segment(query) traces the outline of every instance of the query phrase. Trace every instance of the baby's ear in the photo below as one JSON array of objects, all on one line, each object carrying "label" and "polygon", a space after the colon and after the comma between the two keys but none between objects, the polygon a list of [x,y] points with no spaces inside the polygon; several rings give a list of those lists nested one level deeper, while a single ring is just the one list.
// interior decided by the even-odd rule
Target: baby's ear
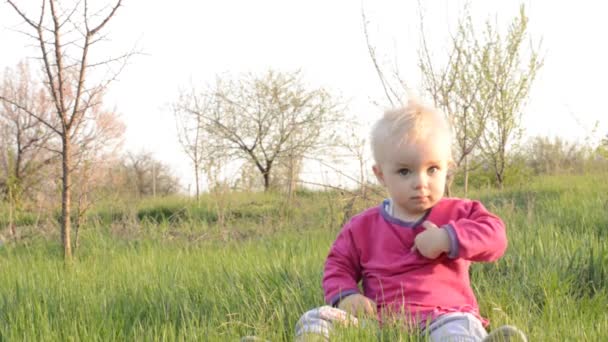
[{"label": "baby's ear", "polygon": [[376,165],[373,165],[372,169],[378,181],[381,185],[385,186],[384,177],[383,173],[379,165],[375,164]]}]

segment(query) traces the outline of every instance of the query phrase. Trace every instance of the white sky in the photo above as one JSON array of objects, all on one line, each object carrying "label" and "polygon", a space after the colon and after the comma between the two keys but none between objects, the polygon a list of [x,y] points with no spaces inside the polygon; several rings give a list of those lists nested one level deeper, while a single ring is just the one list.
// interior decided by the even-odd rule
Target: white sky
[{"label": "white sky", "polygon": [[[371,122],[382,110],[370,102],[386,103],[365,44],[360,8],[365,8],[372,40],[376,43],[380,59],[392,62],[396,57],[400,71],[415,89],[419,83],[416,65],[419,25],[417,1],[289,0],[159,1],[127,0],[106,29],[110,41],[103,52],[113,57],[137,45],[146,55],[135,56],[113,85],[107,98],[109,107],[116,106],[127,126],[125,149],[153,151],[158,158],[170,164],[186,186],[192,178],[190,166],[177,141],[174,120],[170,105],[176,98],[179,87],[187,88],[191,82],[201,83],[214,81],[215,74],[264,71],[270,68],[287,71],[301,69],[310,86],[324,86],[349,103],[349,111],[363,122]],[[600,130],[592,139],[608,133],[608,111],[605,104],[608,75],[608,51],[605,35],[608,30],[607,5],[600,1],[529,1],[524,1],[530,21],[530,34],[537,42],[541,37],[545,63],[534,85],[529,103],[524,111],[528,135],[559,135],[571,139],[582,140],[590,136],[595,122],[599,122]],[[27,29],[10,6],[3,1],[0,5],[0,68],[14,67],[21,58],[37,56],[37,52],[25,47],[32,42],[14,28]],[[461,13],[465,1],[423,1],[428,38],[439,56],[447,40],[447,34]],[[490,16],[502,24],[518,13],[519,1],[471,1],[474,20],[480,23]]]}]

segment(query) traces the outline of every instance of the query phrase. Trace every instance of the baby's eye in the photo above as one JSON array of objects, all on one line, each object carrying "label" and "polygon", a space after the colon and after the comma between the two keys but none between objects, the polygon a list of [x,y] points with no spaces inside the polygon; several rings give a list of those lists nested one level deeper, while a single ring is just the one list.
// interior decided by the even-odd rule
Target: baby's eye
[{"label": "baby's eye", "polygon": [[410,170],[406,168],[403,168],[398,170],[398,174],[404,176],[408,175],[410,172]]},{"label": "baby's eye", "polygon": [[439,168],[436,166],[432,166],[434,167],[431,167],[427,170],[428,174],[433,174],[439,171]]}]

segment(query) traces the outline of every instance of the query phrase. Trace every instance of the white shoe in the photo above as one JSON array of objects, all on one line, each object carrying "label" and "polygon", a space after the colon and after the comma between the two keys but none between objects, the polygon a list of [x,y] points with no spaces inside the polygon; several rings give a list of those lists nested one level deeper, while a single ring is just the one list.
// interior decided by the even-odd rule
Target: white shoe
[{"label": "white shoe", "polygon": [[492,331],[487,337],[483,339],[483,342],[526,342],[528,341],[524,333],[519,329],[513,326],[507,325],[499,327]]},{"label": "white shoe", "polygon": [[245,336],[240,339],[241,342],[260,341],[268,342],[270,341],[254,336]]}]

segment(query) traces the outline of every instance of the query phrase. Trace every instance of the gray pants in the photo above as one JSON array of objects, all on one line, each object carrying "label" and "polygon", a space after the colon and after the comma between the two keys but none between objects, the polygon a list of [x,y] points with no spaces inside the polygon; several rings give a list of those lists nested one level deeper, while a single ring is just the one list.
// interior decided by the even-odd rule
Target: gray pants
[{"label": "gray pants", "polygon": [[[457,312],[442,315],[431,322],[423,331],[423,336],[428,336],[430,341],[435,342],[478,342],[483,340],[488,334],[480,320],[470,313]],[[300,319],[296,325],[296,341],[321,340],[329,341],[330,334],[334,329],[335,325],[358,326],[363,326],[373,323],[360,320],[344,311],[339,309],[328,306],[323,306],[306,312]]]}]

